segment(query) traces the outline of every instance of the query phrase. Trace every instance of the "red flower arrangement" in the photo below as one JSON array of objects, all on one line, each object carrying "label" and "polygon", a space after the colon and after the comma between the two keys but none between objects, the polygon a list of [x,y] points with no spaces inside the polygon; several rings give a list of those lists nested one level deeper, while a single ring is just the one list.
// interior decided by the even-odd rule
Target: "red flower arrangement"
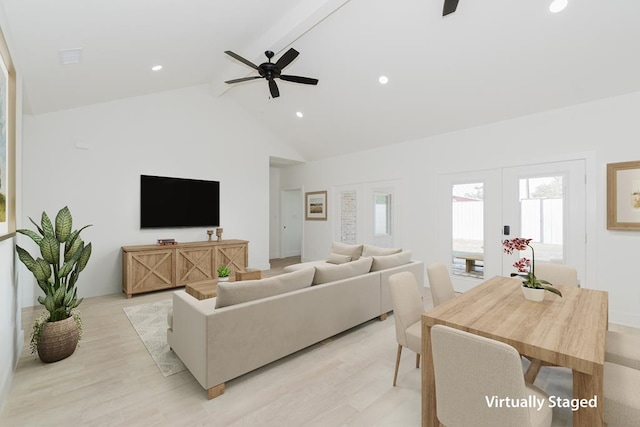
[{"label": "red flower arrangement", "polygon": [[509,241],[508,239],[503,242],[503,249],[506,254],[511,254],[516,250],[520,251],[528,249],[527,247],[531,249],[532,256],[531,260],[523,257],[512,265],[518,270],[518,273],[510,273],[511,277],[519,276],[525,279],[522,285],[526,287],[538,289],[544,289],[562,297],[561,293],[558,289],[554,288],[552,284],[545,280],[537,279],[535,275],[535,252],[533,247],[529,243],[533,240],[517,237]]}]

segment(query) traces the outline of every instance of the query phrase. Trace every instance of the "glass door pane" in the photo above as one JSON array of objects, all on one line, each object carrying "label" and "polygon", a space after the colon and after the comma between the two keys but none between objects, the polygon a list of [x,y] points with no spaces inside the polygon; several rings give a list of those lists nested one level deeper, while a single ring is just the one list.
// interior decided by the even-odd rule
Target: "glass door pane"
[{"label": "glass door pane", "polygon": [[458,184],[453,185],[451,195],[452,217],[452,250],[451,254],[452,262],[452,275],[484,278],[484,185],[481,181],[476,183]]}]

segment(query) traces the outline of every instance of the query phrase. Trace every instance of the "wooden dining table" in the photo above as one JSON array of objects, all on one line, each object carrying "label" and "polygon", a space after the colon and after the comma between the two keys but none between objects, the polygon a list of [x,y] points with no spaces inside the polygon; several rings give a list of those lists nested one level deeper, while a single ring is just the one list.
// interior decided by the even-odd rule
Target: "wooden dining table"
[{"label": "wooden dining table", "polygon": [[495,276],[468,291],[422,314],[422,348],[423,352],[422,383],[422,426],[440,426],[437,416],[436,393],[430,334],[432,326],[439,324],[444,325],[503,342],[512,346],[522,355],[532,360],[539,360],[548,364],[567,367],[573,370],[573,399],[598,399],[595,407],[584,406],[573,412],[573,426],[604,426],[603,372],[606,334],[608,326],[608,292],[557,285],[564,297],[547,292],[542,302],[527,301],[523,296],[520,279]]}]

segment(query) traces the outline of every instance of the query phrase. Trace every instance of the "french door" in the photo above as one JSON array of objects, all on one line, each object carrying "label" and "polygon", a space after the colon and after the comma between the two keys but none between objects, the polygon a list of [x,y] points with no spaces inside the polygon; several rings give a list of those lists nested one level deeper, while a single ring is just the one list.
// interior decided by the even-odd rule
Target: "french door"
[{"label": "french door", "polygon": [[502,240],[515,237],[532,238],[536,262],[554,262],[570,264],[576,267],[580,278],[585,281],[586,238],[585,199],[585,160],[580,160],[565,161],[442,175],[439,180],[439,214],[438,259],[449,267],[456,291],[464,291],[495,275],[508,275],[515,270],[513,263],[521,256],[531,257],[530,253],[508,255],[502,252]]}]

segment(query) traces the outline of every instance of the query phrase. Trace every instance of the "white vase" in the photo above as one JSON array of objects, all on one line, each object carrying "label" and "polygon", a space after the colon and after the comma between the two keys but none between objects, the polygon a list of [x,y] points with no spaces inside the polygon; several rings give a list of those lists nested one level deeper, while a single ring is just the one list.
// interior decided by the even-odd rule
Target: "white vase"
[{"label": "white vase", "polygon": [[229,281],[229,276],[224,276],[226,277],[218,277],[218,281],[220,282],[224,282]]},{"label": "white vase", "polygon": [[545,289],[539,288],[531,288],[523,286],[522,287],[522,288],[524,295],[526,299],[532,301],[539,302],[544,300],[545,293]]}]

